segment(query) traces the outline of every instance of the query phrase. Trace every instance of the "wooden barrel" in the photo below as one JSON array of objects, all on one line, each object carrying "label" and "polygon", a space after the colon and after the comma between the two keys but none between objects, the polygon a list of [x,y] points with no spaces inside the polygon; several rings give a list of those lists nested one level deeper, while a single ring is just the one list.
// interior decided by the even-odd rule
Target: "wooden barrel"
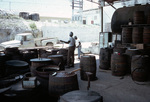
[{"label": "wooden barrel", "polygon": [[132,36],[132,43],[136,43],[134,44],[139,43],[143,43],[143,28],[141,27],[133,27]]},{"label": "wooden barrel", "polygon": [[126,74],[127,70],[127,55],[125,54],[112,54],[111,59],[111,65],[112,75],[117,76],[124,76]]},{"label": "wooden barrel", "polygon": [[145,16],[144,11],[135,11],[133,17],[134,24],[145,24]]},{"label": "wooden barrel", "polygon": [[47,57],[50,58],[53,62],[53,64],[58,65],[60,69],[61,70],[65,70],[64,60],[63,59],[63,55],[51,55]]},{"label": "wooden barrel", "polygon": [[85,72],[91,72],[92,74],[90,77],[90,81],[96,80],[97,79],[96,74],[96,61],[95,56],[89,55],[85,55],[87,56],[81,56],[80,65],[81,70],[80,71],[81,80],[86,80],[87,82],[88,78]]},{"label": "wooden barrel", "polygon": [[145,44],[149,44],[150,42],[150,27],[144,27],[143,36],[143,43]]},{"label": "wooden barrel", "polygon": [[61,49],[60,48],[58,54],[61,55],[63,55],[64,64],[66,65],[67,63],[67,61],[68,49],[64,48]]},{"label": "wooden barrel", "polygon": [[114,53],[116,52],[121,54],[125,53],[125,52],[127,48],[122,47],[118,48],[116,46],[113,50],[113,54]]},{"label": "wooden barrel", "polygon": [[146,55],[142,56],[140,55],[136,55],[132,57],[131,68],[132,79],[136,81],[141,81],[139,82],[147,81],[148,80],[149,70],[149,66],[150,64],[149,63],[150,61],[148,56]]},{"label": "wooden barrel", "polygon": [[49,75],[49,95],[52,96],[58,97],[68,92],[75,90],[79,90],[79,87],[77,78],[77,74],[73,73],[68,74],[68,73],[64,71],[59,71],[61,72],[57,72],[57,74],[55,76]]},{"label": "wooden barrel", "polygon": [[0,54],[0,77],[3,77],[5,74],[5,66],[6,58],[5,54],[1,53]]},{"label": "wooden barrel", "polygon": [[98,93],[94,91],[82,90],[74,90],[76,91],[72,91],[65,94],[60,97],[60,102],[103,102],[103,100],[102,96]]},{"label": "wooden barrel", "polygon": [[22,60],[23,60],[29,63],[30,66],[31,64],[30,59],[33,59],[38,57],[37,51],[27,50],[21,52],[22,54]]},{"label": "wooden barrel", "polygon": [[35,71],[37,67],[46,65],[50,65],[52,61],[51,59],[45,58],[33,58],[35,59],[30,59],[31,63],[31,65],[30,70],[32,75],[35,76],[36,75]]},{"label": "wooden barrel", "polygon": [[132,56],[136,55],[140,55],[142,53],[137,49],[127,49],[125,53],[128,57],[127,56],[128,67],[128,71],[126,72],[131,73],[131,64]]},{"label": "wooden barrel", "polygon": [[6,66],[6,75],[17,74],[23,74],[29,71],[29,66],[27,62],[19,60],[10,60],[5,62]]},{"label": "wooden barrel", "polygon": [[99,68],[102,69],[108,70],[110,67],[110,63],[111,59],[112,49],[108,48],[102,48],[100,49],[99,60],[99,64],[100,62]]},{"label": "wooden barrel", "polygon": [[122,43],[132,43],[132,28],[129,28],[126,27],[122,28]]},{"label": "wooden barrel", "polygon": [[35,71],[37,79],[37,81],[38,79],[40,83],[42,87],[42,88],[48,90],[49,77],[49,73],[51,76],[53,73],[58,71],[59,69],[59,67],[55,65],[47,65],[45,66],[46,65],[38,67],[37,67]]}]

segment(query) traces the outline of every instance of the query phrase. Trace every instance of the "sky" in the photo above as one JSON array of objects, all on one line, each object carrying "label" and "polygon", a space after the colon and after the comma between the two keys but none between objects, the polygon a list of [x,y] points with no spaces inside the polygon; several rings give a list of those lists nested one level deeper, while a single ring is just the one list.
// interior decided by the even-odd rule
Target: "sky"
[{"label": "sky", "polygon": [[[71,0],[0,0],[0,8],[1,10],[5,10],[9,11],[10,10],[14,12],[23,12],[21,11],[25,12],[34,13],[38,13],[42,16],[60,17],[64,17],[71,18],[72,14],[72,9],[71,4],[72,6]],[[84,9],[95,8],[99,7],[97,6],[99,5],[95,4],[89,2],[85,0],[84,1]]]}]

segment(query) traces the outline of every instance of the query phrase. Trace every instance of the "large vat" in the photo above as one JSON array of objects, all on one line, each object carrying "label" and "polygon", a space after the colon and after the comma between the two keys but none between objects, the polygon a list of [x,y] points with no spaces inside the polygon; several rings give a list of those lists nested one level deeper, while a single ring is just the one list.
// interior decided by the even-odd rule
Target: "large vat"
[{"label": "large vat", "polygon": [[129,19],[133,22],[134,20],[133,21],[134,16],[134,12],[139,11],[144,11],[144,16],[145,14],[144,21],[145,24],[148,23],[147,18],[148,20],[148,16],[150,9],[150,5],[148,4],[146,5],[140,5],[129,7],[125,7],[117,9],[114,13],[112,17],[111,24],[112,31],[113,33],[117,33],[121,34],[122,30],[121,25],[128,25]]}]

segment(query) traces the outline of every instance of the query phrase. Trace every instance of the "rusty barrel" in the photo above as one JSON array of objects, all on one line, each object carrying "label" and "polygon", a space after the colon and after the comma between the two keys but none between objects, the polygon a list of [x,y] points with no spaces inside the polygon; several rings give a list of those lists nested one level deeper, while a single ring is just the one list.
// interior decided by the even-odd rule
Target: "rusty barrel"
[{"label": "rusty barrel", "polygon": [[150,42],[150,27],[144,27],[143,36],[143,43],[145,44],[149,44]]},{"label": "rusty barrel", "polygon": [[123,27],[122,30],[122,43],[132,43],[132,28]]},{"label": "rusty barrel", "polygon": [[133,15],[133,20],[134,24],[145,24],[145,16],[144,11],[135,11]]},{"label": "rusty barrel", "polygon": [[136,55],[132,57],[131,68],[131,72],[132,78],[133,80],[143,82],[148,80],[149,70],[149,66],[150,64],[149,63],[150,61],[148,56],[146,55],[142,56],[140,55]]},{"label": "rusty barrel", "polygon": [[136,55],[140,55],[141,54],[140,50],[136,49],[127,49],[125,53],[127,56],[128,67],[128,71],[126,72],[131,73],[131,64],[132,56]]},{"label": "rusty barrel", "polygon": [[108,48],[102,48],[100,49],[99,60],[99,64],[100,62],[99,68],[102,69],[108,70],[110,68],[110,64],[111,60],[112,49]]},{"label": "rusty barrel", "polygon": [[125,53],[125,52],[127,48],[123,47],[117,48],[116,46],[113,50],[113,54],[114,53],[116,52],[121,54]]},{"label": "rusty barrel", "polygon": [[141,27],[133,27],[132,36],[132,42],[136,44],[137,43],[143,43],[143,28]]},{"label": "rusty barrel", "polygon": [[91,55],[87,55],[85,56],[81,56],[80,65],[81,70],[80,71],[81,80],[86,80],[87,82],[88,78],[85,72],[91,72],[92,74],[90,77],[90,81],[96,80],[97,79],[96,74],[96,61],[95,56]]},{"label": "rusty barrel", "polygon": [[147,20],[147,24],[150,24],[150,13],[148,13]]},{"label": "rusty barrel", "polygon": [[65,70],[64,60],[63,59],[63,55],[51,55],[47,57],[50,58],[52,60],[53,64],[57,65],[58,67],[59,65],[60,70]]},{"label": "rusty barrel", "polygon": [[59,55],[63,55],[64,64],[66,65],[67,64],[67,60],[68,50],[67,48],[62,48],[60,49],[59,49],[58,53]]},{"label": "rusty barrel", "polygon": [[6,68],[6,75],[17,74],[23,74],[29,71],[29,66],[27,62],[19,60],[9,60],[5,62]]},{"label": "rusty barrel", "polygon": [[102,96],[98,93],[94,91],[82,90],[74,90],[76,91],[72,91],[65,94],[60,97],[60,102],[103,102],[103,100]]},{"label": "rusty barrel", "polygon": [[38,79],[40,83],[42,87],[42,88],[48,90],[49,77],[49,73],[51,76],[53,73],[58,71],[59,69],[60,68],[56,65],[43,65],[45,66],[40,66],[36,68],[35,73],[36,73],[37,81]]},{"label": "rusty barrel", "polygon": [[35,59],[30,59],[31,63],[30,70],[32,75],[35,76],[36,75],[35,71],[37,67],[46,65],[50,65],[52,60],[47,58],[33,58]]},{"label": "rusty barrel", "polygon": [[112,54],[111,59],[111,67],[112,75],[117,76],[124,76],[126,74],[127,70],[127,55],[125,54]]},{"label": "rusty barrel", "polygon": [[1,53],[0,54],[0,77],[3,77],[5,74],[5,66],[6,58],[5,54]]},{"label": "rusty barrel", "polygon": [[54,75],[49,75],[49,95],[51,96],[58,97],[68,92],[75,90],[79,90],[78,80],[77,78],[77,74],[73,73],[69,73],[64,71],[59,71],[61,72],[57,72],[57,74],[53,76]]}]

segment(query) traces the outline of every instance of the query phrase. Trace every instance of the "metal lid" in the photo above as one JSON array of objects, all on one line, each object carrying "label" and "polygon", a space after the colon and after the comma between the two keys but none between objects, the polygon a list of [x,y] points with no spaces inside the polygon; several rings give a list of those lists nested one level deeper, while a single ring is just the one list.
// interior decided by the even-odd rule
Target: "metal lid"
[{"label": "metal lid", "polygon": [[35,59],[30,59],[31,62],[43,62],[41,61],[45,62],[52,61],[51,59],[45,58],[33,58]]}]

